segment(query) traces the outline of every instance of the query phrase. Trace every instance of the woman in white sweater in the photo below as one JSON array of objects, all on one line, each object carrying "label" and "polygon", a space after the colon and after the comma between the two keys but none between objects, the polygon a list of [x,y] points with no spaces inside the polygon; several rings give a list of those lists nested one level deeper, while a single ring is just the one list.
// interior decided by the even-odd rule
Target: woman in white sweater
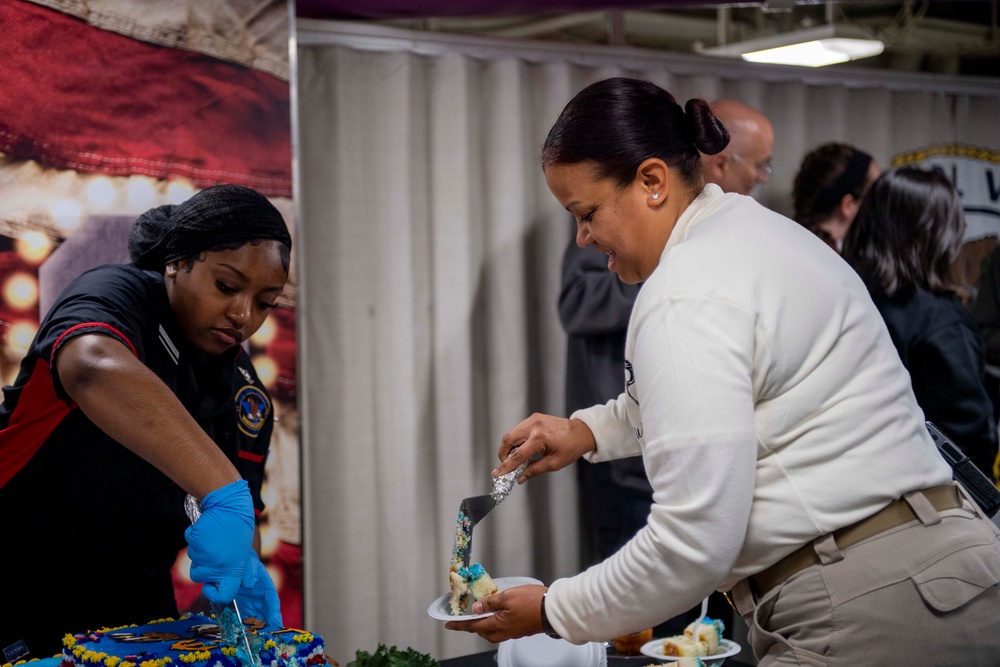
[{"label": "woman in white sweater", "polygon": [[994,664],[1000,652],[1000,539],[997,529],[952,485],[950,469],[927,434],[905,370],[864,285],[850,267],[806,229],[746,198],[703,183],[698,155],[721,151],[729,137],[703,100],[690,100],[683,110],[668,92],[646,81],[617,78],[592,83],[566,106],[545,142],[541,159],[549,189],[578,222],[577,244],[594,245],[608,256],[608,267],[627,283],[644,282],[628,325],[623,394],[606,404],[578,411],[568,419],[536,414],[512,429],[501,441],[499,475],[538,453],[521,480],[564,467],[581,456],[597,462],[641,453],[655,494],[648,524],[618,554],[574,577],[503,591],[478,602],[475,610],[499,612],[485,619],[449,622],[448,628],[476,632],[494,642],[544,631],[576,643],[603,640],[651,626],[695,605],[713,590],[728,591],[750,628],[750,638],[761,665]]}]

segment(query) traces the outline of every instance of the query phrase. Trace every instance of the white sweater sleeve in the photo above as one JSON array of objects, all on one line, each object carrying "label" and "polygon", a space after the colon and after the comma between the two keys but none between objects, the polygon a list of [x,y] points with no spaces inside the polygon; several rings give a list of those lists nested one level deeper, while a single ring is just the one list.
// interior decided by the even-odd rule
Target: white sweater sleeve
[{"label": "white sweater sleeve", "polygon": [[[579,575],[553,582],[548,596],[547,613],[555,629],[571,642],[601,641],[650,627],[693,607],[718,586],[734,565],[744,541],[754,492],[757,444],[754,414],[753,368],[760,344],[754,313],[724,301],[702,297],[659,296],[645,301],[643,311],[633,316],[634,340],[627,353],[632,355],[644,458],[655,498],[648,523],[619,553]],[[615,407],[610,404],[582,415],[597,426],[599,450],[605,446],[604,429],[616,421]]]},{"label": "white sweater sleeve", "polygon": [[578,410],[572,414],[570,418],[582,420],[592,430],[598,449],[585,455],[585,459],[592,462],[602,462],[641,454],[640,443],[628,418],[626,407],[627,395],[623,392],[618,398],[610,401],[606,404]]}]

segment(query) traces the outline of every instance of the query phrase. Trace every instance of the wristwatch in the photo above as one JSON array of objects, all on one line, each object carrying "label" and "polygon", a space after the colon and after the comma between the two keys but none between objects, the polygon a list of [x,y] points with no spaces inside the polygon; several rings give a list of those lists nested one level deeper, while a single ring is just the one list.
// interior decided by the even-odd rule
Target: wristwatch
[{"label": "wristwatch", "polygon": [[541,600],[540,613],[541,611],[541,623],[543,632],[550,637],[558,639],[562,638],[554,628],[549,621],[546,612],[545,603],[548,590],[546,590]]}]

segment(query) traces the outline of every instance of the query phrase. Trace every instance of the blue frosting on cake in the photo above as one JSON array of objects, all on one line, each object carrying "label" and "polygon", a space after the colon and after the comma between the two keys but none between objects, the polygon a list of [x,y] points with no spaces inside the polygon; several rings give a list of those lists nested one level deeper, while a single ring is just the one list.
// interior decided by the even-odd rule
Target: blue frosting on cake
[{"label": "blue frosting on cake", "polygon": [[[235,646],[232,637],[224,638],[215,617],[193,614],[176,620],[166,619],[139,626],[131,626],[73,635],[65,635],[61,667],[160,667],[181,667],[185,665],[219,667],[243,667],[248,663],[245,646]],[[261,667],[308,667],[325,663],[323,637],[302,630],[247,623],[247,634],[253,654],[259,655]]]},{"label": "blue frosting on cake", "polygon": [[463,568],[458,571],[458,574],[463,577],[466,581],[470,582],[482,577],[487,574],[484,568],[480,563],[475,563],[466,568]]}]

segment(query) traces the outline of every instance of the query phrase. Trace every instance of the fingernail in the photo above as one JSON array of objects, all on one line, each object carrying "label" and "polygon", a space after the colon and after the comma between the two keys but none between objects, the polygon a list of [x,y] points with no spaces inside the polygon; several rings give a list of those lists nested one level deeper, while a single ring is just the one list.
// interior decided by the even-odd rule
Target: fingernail
[{"label": "fingernail", "polygon": [[479,614],[482,613],[482,609],[483,605],[480,601],[476,601],[473,605],[472,609],[475,614]]},{"label": "fingernail", "polygon": [[498,472],[499,468],[496,468],[491,471],[491,476],[495,476],[494,477],[498,476],[499,473]]}]

